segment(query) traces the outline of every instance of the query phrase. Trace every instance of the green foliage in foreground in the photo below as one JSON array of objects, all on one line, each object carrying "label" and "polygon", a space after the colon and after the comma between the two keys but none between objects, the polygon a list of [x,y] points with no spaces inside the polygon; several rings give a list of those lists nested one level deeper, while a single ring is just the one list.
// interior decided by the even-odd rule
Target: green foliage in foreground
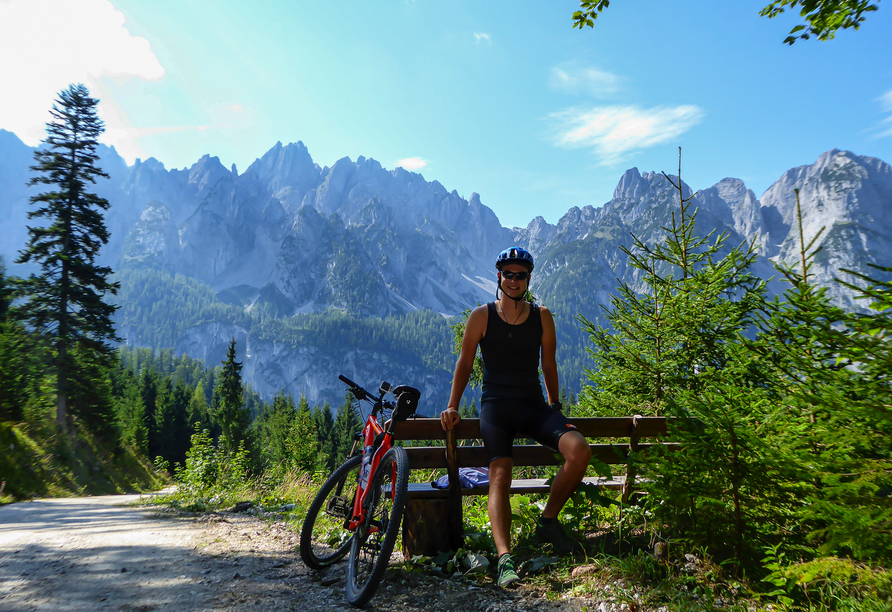
[{"label": "green foliage in foreground", "polygon": [[[857,30],[866,19],[865,13],[878,10],[878,1],[868,0],[774,0],[760,10],[759,15],[771,19],[779,16],[787,10],[793,10],[801,7],[798,11],[804,22],[794,26],[783,42],[792,46],[797,40],[807,40],[812,37],[825,41],[833,39],[839,30],[851,28]],[[594,22],[603,11],[609,7],[610,0],[580,0],[580,9],[572,14],[573,28],[594,27]]]},{"label": "green foliage in foreground", "polygon": [[209,430],[203,430],[192,435],[190,448],[186,457],[185,465],[176,469],[175,477],[178,488],[178,494],[183,497],[194,500],[217,497],[224,492],[228,497],[241,495],[252,486],[249,476],[250,472],[250,457],[243,444],[231,450],[226,446],[214,446]]},{"label": "green foliage in foreground", "polygon": [[[640,270],[648,288],[642,295],[622,286],[607,317],[613,329],[608,330],[586,322],[594,345],[590,387],[583,392],[581,412],[589,415],[652,414],[671,416],[669,440],[681,443],[681,450],[630,458],[647,478],[638,528],[689,551],[698,550],[733,574],[767,580],[779,589],[770,591],[784,606],[813,605],[815,593],[824,609],[832,609],[841,598],[870,599],[885,588],[885,570],[892,558],[892,366],[892,282],[857,275],[865,286],[853,286],[871,303],[872,315],[853,315],[832,306],[824,290],[809,283],[809,268],[817,251],[803,241],[798,268],[778,264],[778,270],[792,286],[782,296],[767,302],[761,282],[748,274],[753,248],[745,244],[719,257],[723,235],[712,241],[694,236],[693,218],[679,189],[680,216],[665,228],[665,243],[653,246],[637,241],[627,253],[631,264]],[[852,588],[840,568],[850,568],[852,575],[879,576],[876,590]],[[892,268],[877,267],[877,273],[888,278]]]}]

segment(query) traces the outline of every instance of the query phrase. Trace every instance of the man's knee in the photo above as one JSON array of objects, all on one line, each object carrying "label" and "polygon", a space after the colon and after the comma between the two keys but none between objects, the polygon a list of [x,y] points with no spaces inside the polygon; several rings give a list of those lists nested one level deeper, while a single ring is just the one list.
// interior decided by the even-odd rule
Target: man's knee
[{"label": "man's knee", "polygon": [[489,478],[490,488],[501,488],[510,486],[512,476],[513,460],[509,457],[502,457],[491,462],[489,466]]},{"label": "man's knee", "polygon": [[579,433],[574,430],[563,435],[561,439],[560,449],[565,460],[570,464],[575,466],[588,465],[591,458],[591,449],[586,439]]}]

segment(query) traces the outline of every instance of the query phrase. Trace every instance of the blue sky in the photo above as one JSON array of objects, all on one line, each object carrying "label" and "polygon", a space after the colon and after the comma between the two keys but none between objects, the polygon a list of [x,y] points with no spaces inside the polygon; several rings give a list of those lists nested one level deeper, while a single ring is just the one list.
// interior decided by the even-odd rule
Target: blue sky
[{"label": "blue sky", "polygon": [[277,142],[303,141],[318,164],[330,165],[342,157],[370,156],[389,168],[401,165],[468,197],[476,191],[506,226],[524,226],[538,214],[554,224],[570,207],[605,203],[625,169],[676,172],[678,146],[683,147],[683,177],[693,188],[706,188],[728,176],[741,178],[758,196],[787,169],[814,162],[821,153],[834,147],[892,161],[892,7],[882,2],[859,31],[844,31],[830,42],[804,41],[788,47],[781,42],[795,22],[792,15],[770,21],[757,15],[767,0],[726,2],[702,1],[615,0],[592,29],[572,30],[571,16],[579,2],[387,0],[378,1],[86,0],[0,0],[0,84],[0,125],[33,146],[40,141],[54,95],[72,82],[84,82],[98,99],[107,130],[103,138],[129,161],[153,156],[170,168],[188,167],[208,152],[242,171]]}]

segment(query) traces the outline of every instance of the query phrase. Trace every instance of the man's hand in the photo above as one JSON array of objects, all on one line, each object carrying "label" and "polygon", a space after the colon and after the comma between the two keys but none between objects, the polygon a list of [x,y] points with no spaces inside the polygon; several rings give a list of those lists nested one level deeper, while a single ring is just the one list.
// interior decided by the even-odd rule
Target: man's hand
[{"label": "man's hand", "polygon": [[441,424],[444,430],[451,430],[461,419],[459,412],[453,408],[448,408],[442,412],[440,416]]}]

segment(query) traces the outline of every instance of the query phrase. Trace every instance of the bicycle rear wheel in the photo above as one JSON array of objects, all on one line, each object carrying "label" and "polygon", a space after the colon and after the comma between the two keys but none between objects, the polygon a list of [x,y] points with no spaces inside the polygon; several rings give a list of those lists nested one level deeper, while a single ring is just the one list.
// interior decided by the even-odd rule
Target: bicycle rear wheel
[{"label": "bicycle rear wheel", "polygon": [[346,528],[346,523],[352,513],[355,493],[360,471],[362,456],[350,457],[328,478],[319,491],[310,506],[302,526],[300,541],[300,555],[305,564],[312,569],[320,570],[341,560],[349,551],[354,534]]},{"label": "bicycle rear wheel", "polygon": [[388,565],[397,538],[406,501],[409,475],[409,465],[406,451],[400,447],[394,447],[386,453],[378,467],[370,486],[367,521],[355,531],[347,571],[346,592],[348,601],[351,605],[361,607],[372,597]]}]

